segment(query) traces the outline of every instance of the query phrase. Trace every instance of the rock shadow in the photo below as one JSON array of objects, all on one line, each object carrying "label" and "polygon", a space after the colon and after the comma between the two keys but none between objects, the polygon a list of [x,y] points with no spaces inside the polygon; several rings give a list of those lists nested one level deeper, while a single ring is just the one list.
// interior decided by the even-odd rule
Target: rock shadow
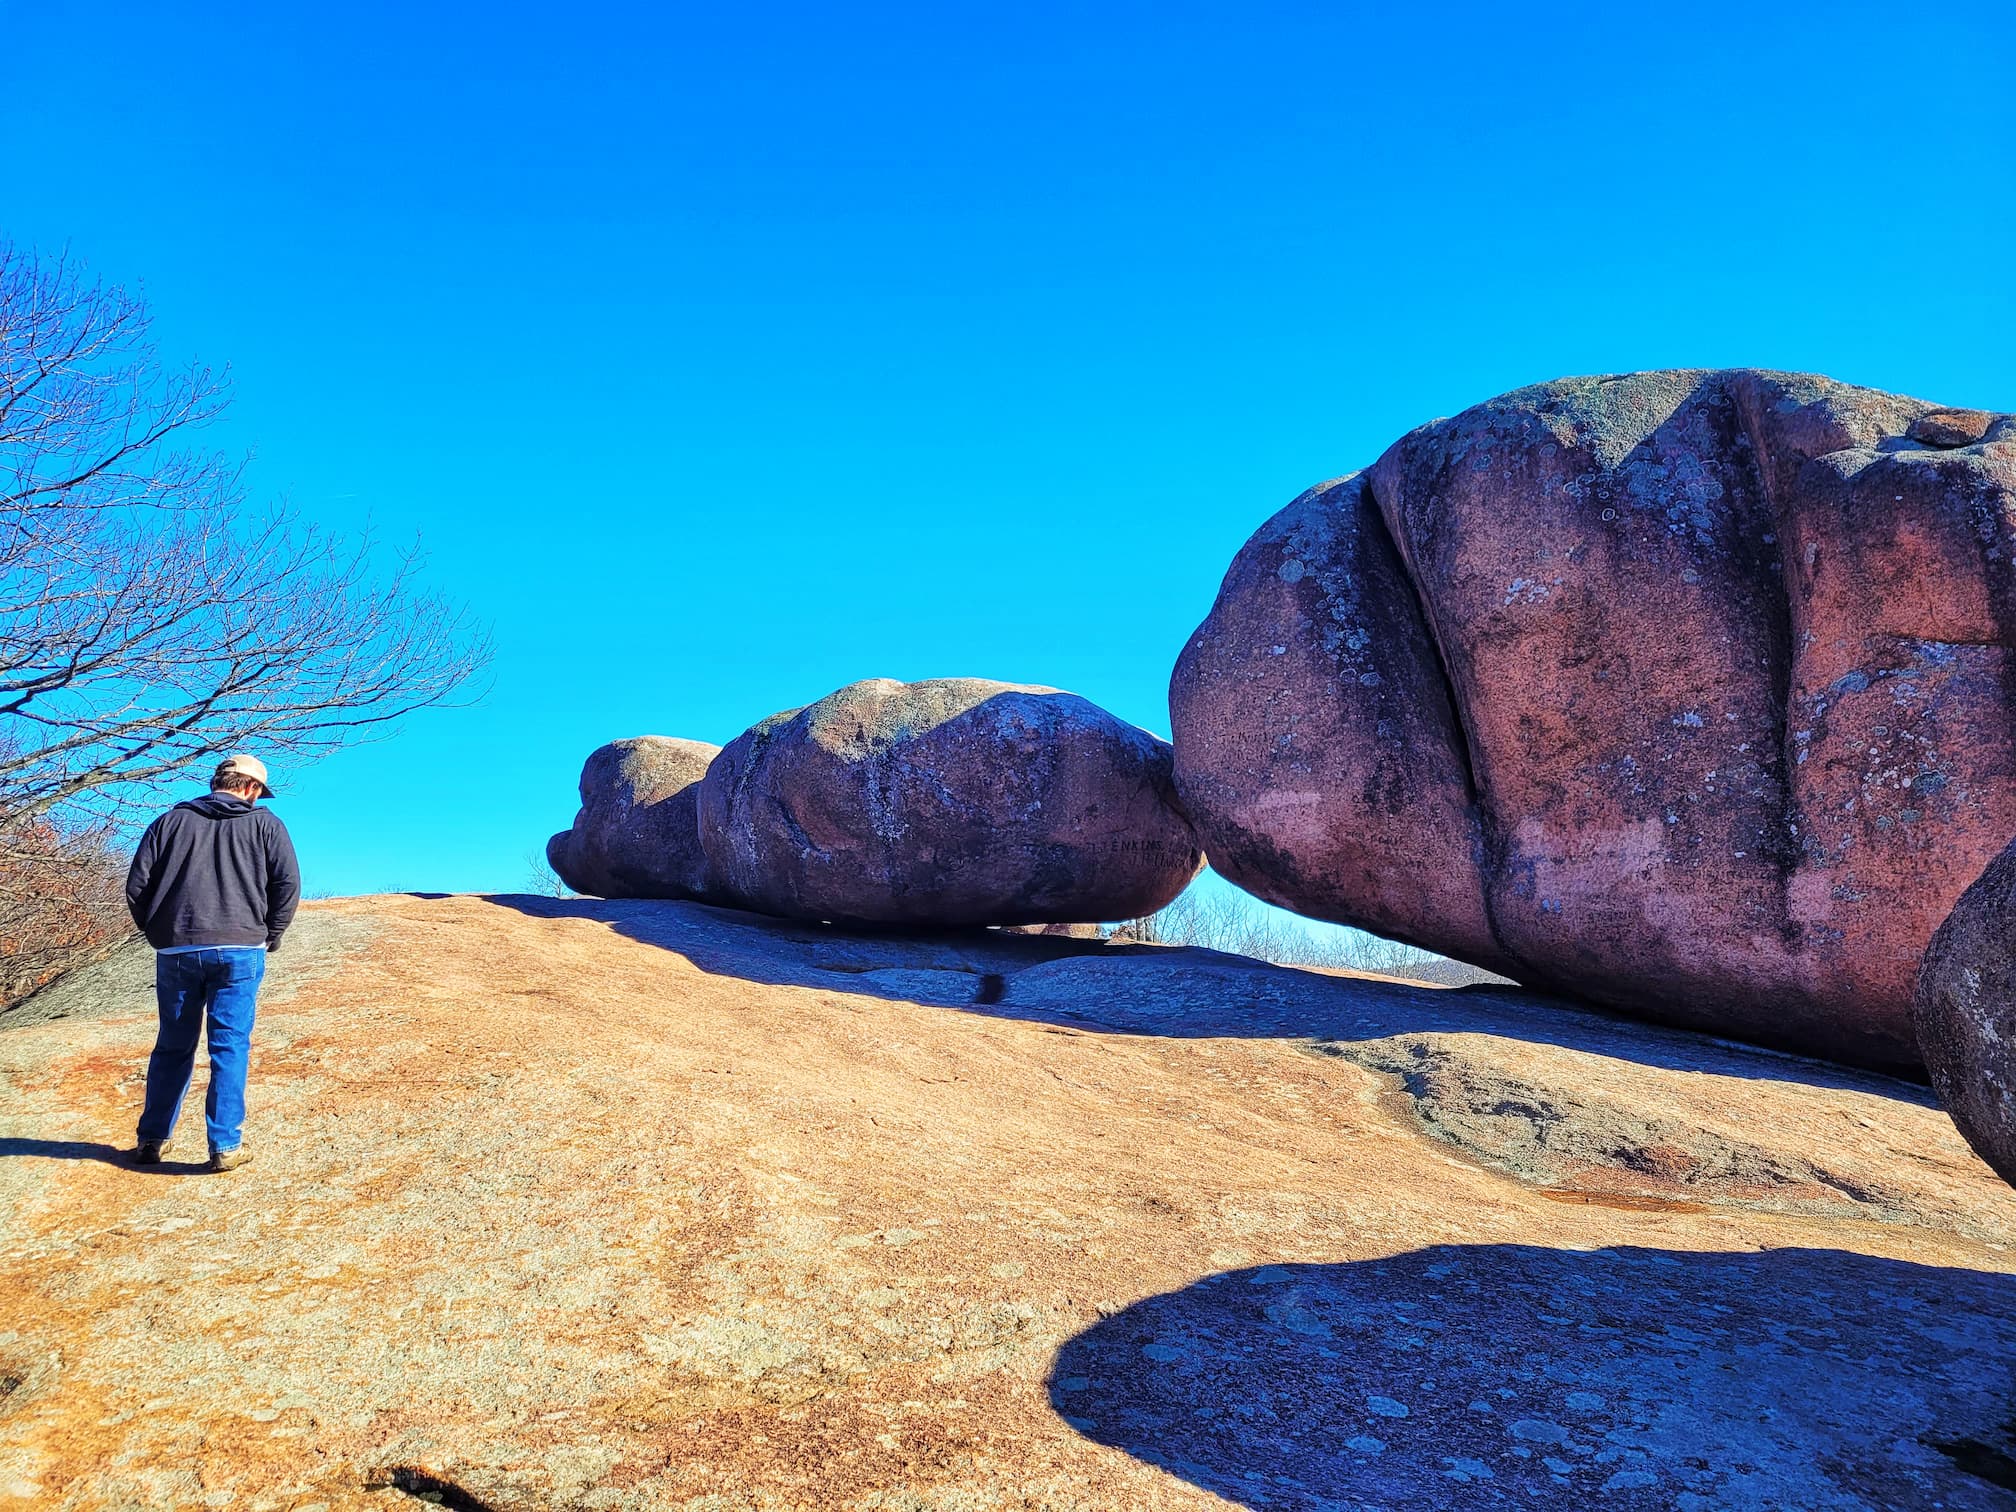
[{"label": "rock shadow", "polygon": [[1216,1274],[1103,1319],[1062,1346],[1047,1386],[1055,1409],[1079,1432],[1256,1512],[1611,1507],[1640,1512],[1803,1509],[1807,1512],[2007,1512],[2016,1506],[2016,1277],[1805,1248],[1728,1253],[1626,1248],[1583,1251],[1492,1245],[1434,1247],[1368,1262],[1268,1266]]},{"label": "rock shadow", "polygon": [[688,902],[484,895],[484,901],[536,917],[595,919],[628,938],[677,953],[704,972],[767,984],[832,990],[1106,1032],[1183,1037],[1236,1037],[1310,1040],[1327,1049],[1406,1034],[1475,1033],[1560,1046],[1663,1069],[1805,1084],[1936,1105],[1926,1087],[1890,1076],[1624,1018],[1601,1009],[1515,987],[1439,988],[1283,966],[1195,947],[1132,945],[971,929],[933,934],[860,933]]}]

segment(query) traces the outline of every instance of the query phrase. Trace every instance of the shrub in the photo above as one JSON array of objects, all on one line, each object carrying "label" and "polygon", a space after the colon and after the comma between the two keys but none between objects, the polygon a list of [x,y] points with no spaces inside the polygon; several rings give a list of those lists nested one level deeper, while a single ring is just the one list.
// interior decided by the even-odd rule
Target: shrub
[{"label": "shrub", "polygon": [[103,957],[132,932],[122,897],[126,862],[101,830],[67,831],[47,819],[30,819],[0,829],[0,1008],[9,1007],[73,968]]}]

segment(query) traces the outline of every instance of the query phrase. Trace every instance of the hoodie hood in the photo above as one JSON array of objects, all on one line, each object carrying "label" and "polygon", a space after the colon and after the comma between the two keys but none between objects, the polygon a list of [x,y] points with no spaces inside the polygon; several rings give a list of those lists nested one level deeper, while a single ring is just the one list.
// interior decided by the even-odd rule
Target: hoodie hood
[{"label": "hoodie hood", "polygon": [[177,804],[177,808],[190,810],[216,820],[233,819],[247,816],[256,813],[256,805],[242,798],[222,793],[212,793],[207,795]]}]

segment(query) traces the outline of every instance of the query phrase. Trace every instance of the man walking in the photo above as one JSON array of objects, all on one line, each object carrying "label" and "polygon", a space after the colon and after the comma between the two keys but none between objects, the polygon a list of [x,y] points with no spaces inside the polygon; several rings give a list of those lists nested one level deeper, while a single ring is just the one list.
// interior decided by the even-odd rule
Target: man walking
[{"label": "man walking", "polygon": [[251,1158],[242,1142],[245,1084],[257,996],[268,952],[277,949],[300,900],[297,857],[282,821],[257,801],[272,796],[267,769],[258,759],[243,754],[230,756],[215,769],[207,796],[179,804],[150,825],[136,850],[125,888],[129,911],[155,950],[159,1032],[148,1066],[146,1092],[133,1159],[140,1164],[157,1163],[169,1145],[193,1071],[197,1042],[207,1027],[210,1075],[205,1107],[211,1170],[230,1171]]}]

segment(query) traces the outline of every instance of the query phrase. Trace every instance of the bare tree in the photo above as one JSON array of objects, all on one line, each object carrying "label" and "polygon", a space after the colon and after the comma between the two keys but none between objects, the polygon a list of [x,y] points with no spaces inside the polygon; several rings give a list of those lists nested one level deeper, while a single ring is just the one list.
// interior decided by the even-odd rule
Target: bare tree
[{"label": "bare tree", "polygon": [[41,258],[0,240],[0,835],[52,811],[101,819],[148,797],[164,780],[239,746],[306,759],[385,730],[403,715],[453,698],[488,659],[487,639],[462,609],[419,585],[411,553],[381,566],[368,541],[347,545],[284,511],[248,507],[237,463],[194,445],[195,433],[225,408],[223,376],[200,366],[164,369],[148,340],[150,314],[141,298],[90,279],[66,257]]},{"label": "bare tree", "polygon": [[0,835],[0,1011],[66,972],[105,955],[131,931],[121,892],[126,863],[103,830],[72,831],[43,819],[21,821]]},{"label": "bare tree", "polygon": [[1318,924],[1313,930],[1244,894],[1191,888],[1156,914],[1118,926],[1114,938],[1201,947],[1287,965],[1314,966],[1403,976],[1427,973],[1438,980],[1452,964],[1434,953],[1359,930]]},{"label": "bare tree", "polygon": [[526,868],[525,883],[527,891],[533,895],[563,899],[578,896],[561,878],[548,861],[543,849],[533,849],[522,853]]}]

